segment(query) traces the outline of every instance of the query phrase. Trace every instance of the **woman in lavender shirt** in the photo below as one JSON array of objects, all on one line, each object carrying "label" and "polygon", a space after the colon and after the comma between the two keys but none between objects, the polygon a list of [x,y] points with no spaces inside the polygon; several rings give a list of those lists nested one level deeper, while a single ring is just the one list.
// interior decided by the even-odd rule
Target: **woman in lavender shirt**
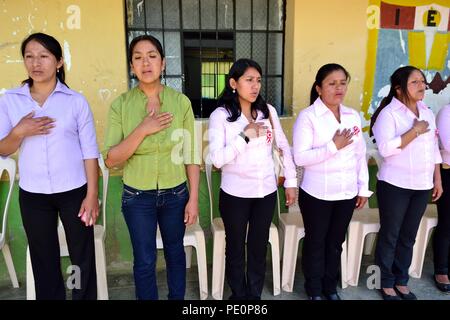
[{"label": "woman in lavender shirt", "polygon": [[29,36],[22,42],[21,51],[28,77],[19,88],[9,90],[0,99],[0,156],[8,156],[19,150],[19,199],[22,218],[29,245],[35,281],[36,299],[65,299],[65,288],[60,265],[60,251],[57,231],[58,213],[64,227],[72,265],[79,267],[80,273],[80,286],[72,291],[73,299],[96,299],[96,277],[93,226],[98,215],[98,150],[92,113],[86,100],[82,95],[68,88],[64,81],[65,77],[61,46],[55,38],[42,33],[36,33]]}]

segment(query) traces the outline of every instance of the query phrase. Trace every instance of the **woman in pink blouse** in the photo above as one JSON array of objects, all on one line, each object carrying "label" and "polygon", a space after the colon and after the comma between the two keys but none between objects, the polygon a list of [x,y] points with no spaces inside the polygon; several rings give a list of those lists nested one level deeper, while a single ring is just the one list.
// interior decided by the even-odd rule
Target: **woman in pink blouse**
[{"label": "woman in pink blouse", "polygon": [[432,111],[422,102],[426,87],[425,77],[420,69],[410,66],[398,68],[390,77],[391,87],[388,96],[384,98],[372,118],[372,130],[380,153],[383,158],[383,162],[378,172],[377,193],[381,226],[378,237],[376,251],[376,262],[381,271],[381,288],[380,292],[384,300],[416,300],[416,296],[410,291],[407,285],[409,279],[408,270],[411,263],[413,248],[418,228],[432,190],[432,200],[436,201],[442,194],[441,178],[439,165],[442,161],[438,144],[438,135],[435,124],[435,118]]},{"label": "woman in pink blouse", "polygon": [[311,106],[301,111],[295,123],[293,132],[294,158],[296,165],[304,167],[304,174],[299,190],[299,204],[305,227],[305,237],[303,247],[302,260],[306,292],[311,300],[322,300],[322,294],[329,300],[340,300],[337,290],[338,274],[342,246],[354,209],[363,207],[372,193],[368,188],[369,175],[366,160],[366,145],[361,129],[361,121],[358,112],[342,104],[347,90],[350,75],[341,65],[332,63],[322,66],[318,71],[311,92]]},{"label": "woman in pink blouse", "polygon": [[[270,226],[275,208],[277,186],[272,155],[272,144],[274,140],[283,153],[286,180],[284,184],[286,196],[286,205],[291,205],[295,199],[296,173],[288,142],[284,134],[275,108],[265,103],[260,94],[262,69],[255,61],[248,59],[239,59],[231,67],[225,89],[218,103],[218,107],[211,115],[209,121],[209,157],[215,167],[223,169],[219,202],[220,213],[223,219],[226,236],[226,278],[232,292],[230,299],[243,300],[256,300],[260,299],[265,277],[266,257]],[[245,245],[247,238],[247,259]],[[247,270],[244,265],[247,260]]]},{"label": "woman in pink blouse", "polygon": [[22,43],[21,51],[28,76],[21,87],[7,91],[0,101],[0,156],[8,156],[19,150],[19,199],[22,219],[30,250],[37,299],[65,299],[66,290],[60,266],[60,249],[57,230],[58,216],[63,223],[72,264],[80,269],[80,284],[72,292],[72,299],[97,299],[96,273],[93,226],[98,215],[98,150],[93,116],[86,100],[82,95],[72,90],[65,84],[64,63],[60,44],[55,38],[43,33],[30,34]]}]

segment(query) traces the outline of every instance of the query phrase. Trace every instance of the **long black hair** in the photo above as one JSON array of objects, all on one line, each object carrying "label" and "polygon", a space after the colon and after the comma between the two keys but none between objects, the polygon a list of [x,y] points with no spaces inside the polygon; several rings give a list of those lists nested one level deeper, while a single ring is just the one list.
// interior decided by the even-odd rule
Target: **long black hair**
[{"label": "long black hair", "polygon": [[[44,33],[33,33],[23,40],[21,47],[21,54],[24,59],[25,51],[26,47],[29,42],[34,41],[38,42],[40,44],[51,53],[55,57],[58,62],[62,59],[63,55],[62,54],[62,49],[60,43],[53,37]],[[65,81],[65,76],[64,63],[57,71],[56,76],[59,81],[68,87]],[[22,81],[22,85],[27,83],[31,88],[33,84],[33,79],[29,76],[27,80]]]},{"label": "long black hair", "polygon": [[334,63],[330,63],[322,66],[318,71],[316,75],[315,80],[312,86],[310,94],[310,104],[312,105],[314,102],[319,96],[319,95],[316,89],[316,86],[322,87],[322,83],[325,78],[330,74],[335,71],[343,71],[348,81],[350,80],[350,75],[348,71],[342,66],[338,64]]},{"label": "long black hair", "polygon": [[[394,71],[390,78],[390,90],[387,97],[383,98],[379,106],[374,113],[371,118],[369,136],[372,137],[373,133],[372,129],[380,112],[392,101],[393,97],[395,97],[405,103],[409,102],[410,98],[407,87],[408,85],[408,80],[411,74],[415,71],[419,71],[422,75],[425,80],[426,78],[421,70],[413,66],[405,66],[401,67]],[[399,89],[400,94],[396,93]]]},{"label": "long black hair", "polygon": [[[262,76],[262,69],[258,63],[250,59],[238,59],[231,67],[228,75],[227,76],[225,89],[220,96],[218,102],[218,107],[223,107],[228,111],[229,115],[226,121],[232,122],[236,121],[241,115],[241,109],[238,92],[233,92],[233,89],[230,84],[230,79],[234,79],[236,82],[246,72],[248,68],[255,68]],[[251,105],[251,115],[254,116],[258,110],[262,112],[266,120],[269,116],[269,110],[267,104],[259,93],[257,99]]]}]

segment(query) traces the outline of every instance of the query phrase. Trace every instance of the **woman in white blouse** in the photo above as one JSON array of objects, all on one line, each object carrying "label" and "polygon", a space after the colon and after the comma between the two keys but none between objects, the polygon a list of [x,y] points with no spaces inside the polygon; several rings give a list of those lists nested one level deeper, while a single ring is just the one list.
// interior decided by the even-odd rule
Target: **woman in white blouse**
[{"label": "woman in white blouse", "polygon": [[420,69],[410,66],[398,68],[390,77],[391,87],[388,95],[382,102],[372,118],[372,130],[380,153],[383,158],[383,162],[378,172],[377,195],[380,217],[380,228],[375,255],[377,264],[381,271],[381,288],[380,292],[384,300],[416,300],[416,296],[410,291],[407,285],[409,279],[408,270],[411,263],[413,248],[417,231],[422,217],[426,208],[431,189],[433,189],[432,200],[436,201],[442,194],[441,178],[439,165],[442,161],[438,145],[438,137],[433,112],[422,102],[426,87],[425,77]]},{"label": "woman in white blouse", "polygon": [[445,293],[450,293],[449,269],[450,263],[450,104],[443,107],[439,112],[436,120],[437,128],[439,132],[440,144],[442,160],[441,173],[443,192],[441,198],[437,201],[438,221],[433,238],[434,264],[434,280],[437,288]]},{"label": "woman in white blouse", "polygon": [[[284,134],[275,108],[265,103],[260,94],[262,69],[255,61],[248,59],[239,59],[231,67],[225,89],[218,103],[218,107],[211,115],[209,121],[209,158],[215,167],[222,169],[221,187],[219,201],[219,210],[224,223],[226,238],[226,278],[232,292],[230,299],[244,300],[260,298],[264,282],[266,263],[266,252],[269,235],[269,230],[275,208],[277,184],[272,155],[272,146],[274,135],[277,146],[282,150],[284,156],[286,205],[291,205],[295,199],[296,173],[288,142]],[[245,270],[245,246],[247,236],[247,270]]]},{"label": "woman in white blouse", "polygon": [[310,300],[322,300],[322,294],[329,300],[340,300],[337,290],[339,263],[346,232],[355,208],[362,208],[372,193],[368,189],[368,171],[365,154],[366,146],[362,132],[360,116],[357,111],[342,105],[350,78],[349,73],[339,64],[326,64],[318,70],[311,92],[311,106],[301,111],[295,123],[293,132],[294,158],[296,165],[304,167],[304,175],[299,191],[299,203],[305,227],[305,235],[302,260],[306,291]]}]

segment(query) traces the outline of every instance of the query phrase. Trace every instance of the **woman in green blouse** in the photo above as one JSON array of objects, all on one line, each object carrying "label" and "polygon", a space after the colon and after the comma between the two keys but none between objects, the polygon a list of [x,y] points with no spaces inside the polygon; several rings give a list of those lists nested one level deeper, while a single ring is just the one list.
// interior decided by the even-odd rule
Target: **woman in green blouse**
[{"label": "woman in green blouse", "polygon": [[[129,48],[130,66],[139,81],[137,86],[115,99],[109,111],[105,142],[105,163],[109,168],[124,164],[123,177],[124,187],[122,197],[122,209],[130,234],[134,256],[134,275],[137,300],[158,299],[155,270],[157,253],[156,246],[156,233],[159,226],[164,246],[164,252],[167,268],[167,278],[169,290],[168,299],[185,299],[186,266],[183,239],[186,226],[196,222],[198,214],[198,194],[200,157],[194,144],[194,116],[189,99],[183,94],[161,84],[160,79],[165,67],[165,60],[162,46],[156,38],[148,35],[142,35],[133,39]],[[189,191],[186,184],[188,179]]]}]

